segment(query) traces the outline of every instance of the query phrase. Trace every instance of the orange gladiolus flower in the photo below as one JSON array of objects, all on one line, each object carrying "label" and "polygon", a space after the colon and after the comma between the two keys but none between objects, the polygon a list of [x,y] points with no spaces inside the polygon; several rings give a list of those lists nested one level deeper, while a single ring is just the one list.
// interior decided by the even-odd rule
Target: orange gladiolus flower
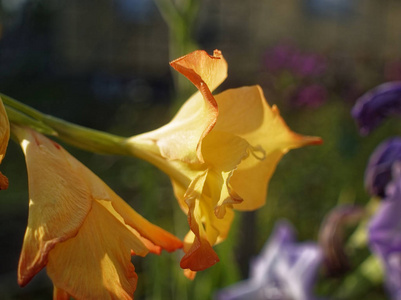
[{"label": "orange gladiolus flower", "polygon": [[[289,150],[310,144],[321,144],[321,138],[298,135],[291,131],[282,119],[276,106],[270,107],[267,103],[259,86],[252,86],[228,90],[214,96],[211,92],[223,82],[227,75],[227,64],[220,51],[215,50],[214,55],[210,57],[205,51],[196,51],[171,62],[171,66],[188,78],[199,90],[182,107],[170,123],[151,132],[132,137],[126,141],[133,154],[149,161],[168,174],[171,178],[175,194],[182,209],[187,213],[190,230],[184,241],[184,256],[181,261],[181,268],[197,271],[210,267],[220,259],[211,247],[226,238],[234,215],[233,208],[240,210],[255,210],[265,203],[268,183],[281,157]],[[187,270],[187,274],[194,275]]]},{"label": "orange gladiolus flower", "polygon": [[[10,127],[8,118],[2,101],[0,98],[0,163],[1,163],[5,155],[8,144],[8,143],[10,136]],[[8,178],[5,176],[0,172],[0,190],[4,190],[8,188]]]},{"label": "orange gladiolus flower", "polygon": [[137,278],[134,267],[131,262],[131,254],[144,256],[149,252],[160,253],[161,249],[172,251],[182,247],[182,242],[172,235],[147,221],[137,213],[117,195],[100,179],[59,145],[33,130],[13,125],[12,129],[21,144],[26,158],[29,186],[29,217],[18,268],[18,281],[21,286],[26,285],[36,273],[46,266],[48,274],[54,285],[54,299],[67,299],[71,296],[77,299],[133,299],[133,294],[136,288]]}]

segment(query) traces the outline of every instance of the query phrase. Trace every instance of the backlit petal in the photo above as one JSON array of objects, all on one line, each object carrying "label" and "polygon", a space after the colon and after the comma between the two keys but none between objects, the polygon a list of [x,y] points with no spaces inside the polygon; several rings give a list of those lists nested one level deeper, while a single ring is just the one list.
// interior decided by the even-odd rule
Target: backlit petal
[{"label": "backlit petal", "polygon": [[64,241],[76,235],[80,227],[83,223],[91,207],[92,200],[89,189],[76,166],[74,160],[62,147],[30,129],[16,129],[15,132],[23,148],[26,159],[28,174],[30,200],[28,222],[18,268],[18,282],[22,286],[28,283],[34,275],[42,269],[47,262],[48,254],[57,243]]},{"label": "backlit petal", "polygon": [[[201,194],[207,177],[207,172],[204,172],[197,177],[190,185],[184,197],[188,207],[188,221],[190,228],[194,235],[194,239],[191,243],[189,247],[188,243],[184,248],[185,254],[180,263],[180,266],[184,269],[190,269],[193,271],[198,271],[203,270],[213,265],[219,261],[217,254],[214,251],[207,239],[207,234],[203,226],[202,221],[203,215],[201,206],[202,204],[199,200]],[[186,240],[187,242],[188,236]]]},{"label": "backlit petal", "polygon": [[133,299],[133,294],[136,288],[137,278],[134,267],[131,262],[130,250],[133,249],[136,254],[143,256],[147,254],[148,250],[139,240],[133,237],[131,232],[117,219],[108,211],[113,209],[108,201],[93,201],[92,208],[76,236],[64,242],[57,244],[50,253],[46,271],[56,287],[63,290],[76,299]]},{"label": "backlit petal", "polygon": [[137,277],[131,262],[131,254],[145,256],[149,251],[159,254],[162,248],[171,251],[183,246],[180,240],[144,219],[129,206],[100,179],[59,145],[40,134],[26,128],[13,126],[13,131],[18,138],[25,152],[28,172],[30,199],[29,218],[19,265],[19,283],[24,286],[41,269],[46,265],[55,287],[54,299],[68,299],[68,295],[81,299],[131,299],[136,286]]},{"label": "backlit petal", "polygon": [[185,238],[183,248],[185,255],[181,261],[181,266],[187,270],[198,271],[214,264],[219,260],[212,247],[226,238],[234,216],[233,209],[250,210],[258,208],[264,204],[269,180],[282,156],[291,149],[311,144],[321,144],[321,138],[304,136],[292,132],[281,117],[276,106],[271,107],[267,104],[260,87],[254,86],[229,90],[214,96],[210,93],[226,78],[227,66],[220,52],[215,52],[214,57],[209,56],[203,51],[196,51],[170,63],[173,67],[184,75],[200,90],[186,102],[170,123],[154,131],[127,139],[127,146],[131,148],[131,153],[152,163],[170,176],[175,194],[181,208],[188,216],[190,231]]},{"label": "backlit petal", "polygon": [[321,143],[321,139],[317,137],[302,136],[291,131],[281,117],[276,106],[271,107],[268,105],[259,86],[251,86],[228,90],[221,93],[216,96],[219,107],[219,117],[213,131],[225,132],[236,135],[249,142],[251,155],[240,163],[230,179],[230,183],[233,189],[244,201],[234,207],[237,209],[244,210],[252,210],[258,208],[264,204],[266,196],[268,183],[278,163],[282,157],[288,150],[311,144],[317,144]]},{"label": "backlit petal", "polygon": [[203,162],[201,150],[202,139],[208,134],[215,124],[217,119],[218,111],[215,99],[211,93],[227,76],[227,64],[219,51],[215,51],[214,56],[209,56],[205,51],[195,51],[170,63],[173,67],[184,75],[198,88],[199,92],[195,93],[182,107],[170,123],[154,131],[138,136],[139,139],[153,141],[163,157],[170,159],[176,159],[190,163],[196,163]]},{"label": "backlit petal", "polygon": [[227,77],[227,63],[219,50],[214,50],[213,56],[208,55],[204,50],[198,50],[175,60],[170,63],[171,66],[186,77],[199,89],[202,82],[206,84],[210,91],[214,91]]}]

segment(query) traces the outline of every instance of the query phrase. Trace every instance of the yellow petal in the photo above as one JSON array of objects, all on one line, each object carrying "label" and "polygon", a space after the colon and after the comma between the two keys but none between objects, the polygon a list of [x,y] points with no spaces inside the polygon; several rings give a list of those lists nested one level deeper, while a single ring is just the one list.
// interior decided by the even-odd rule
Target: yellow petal
[{"label": "yellow petal", "polygon": [[[8,118],[2,101],[0,97],[0,163],[1,163],[5,155],[10,135],[10,127]],[[8,188],[8,180],[6,176],[4,176],[0,171],[0,190],[4,190]]]},{"label": "yellow petal", "polygon": [[217,102],[219,106],[219,116],[214,130],[231,133],[240,136],[253,146],[261,146],[267,154],[272,151],[279,149],[284,152],[290,149],[296,148],[310,144],[317,144],[321,143],[321,139],[317,137],[312,137],[299,135],[290,130],[280,115],[277,106],[270,107],[264,97],[262,89],[258,86],[250,86],[227,90],[215,96]]},{"label": "yellow petal", "polygon": [[267,103],[259,86],[251,86],[228,90],[215,96],[219,106],[219,117],[213,131],[226,132],[242,138],[250,144],[252,156],[250,155],[240,163],[230,179],[230,184],[232,188],[244,201],[234,207],[237,209],[244,210],[252,210],[258,208],[264,204],[266,196],[268,183],[280,159],[288,150],[310,144],[317,144],[321,143],[321,139],[317,137],[302,136],[291,131],[280,116],[278,109],[274,106],[271,108]]},{"label": "yellow petal", "polygon": [[[13,131],[19,140],[25,153],[28,171],[30,203],[28,223],[19,264],[19,284],[24,285],[41,269],[53,258],[50,272],[56,288],[55,297],[62,299],[67,295],[88,295],[80,298],[86,299],[91,295],[119,295],[113,298],[131,299],[136,283],[136,277],[133,266],[126,263],[126,257],[130,261],[131,254],[144,255],[150,250],[159,254],[162,247],[170,252],[182,246],[182,242],[169,233],[149,222],[138,214],[119,197],[101,180],[60,146],[42,135],[29,129],[13,126]],[[64,276],[74,276],[79,280],[87,276],[82,270],[92,273],[99,271],[105,283],[101,285],[84,287],[77,281],[69,281],[63,285]],[[67,256],[63,249],[68,253],[80,248],[84,253]],[[92,261],[87,256],[93,255],[94,248],[103,253],[92,256]],[[96,269],[93,259],[99,260],[101,267]],[[82,266],[80,277],[74,272],[79,271]],[[120,276],[112,280],[116,274]],[[57,257],[58,252],[64,253]],[[86,260],[89,264],[85,265]]]},{"label": "yellow petal", "polygon": [[135,211],[125,202],[121,198],[117,197],[112,197],[111,203],[116,212],[122,217],[125,223],[130,226],[134,229],[143,237],[154,244],[169,252],[174,251],[182,247],[182,242],[176,237],[170,233],[155,225],[150,222],[143,217]]},{"label": "yellow petal", "polygon": [[180,263],[181,268],[185,269],[189,269],[193,271],[198,271],[203,270],[213,265],[220,260],[207,239],[207,234],[202,223],[203,213],[201,207],[201,203],[200,199],[207,176],[207,171],[200,174],[190,185],[184,196],[186,204],[188,205],[188,222],[193,235],[193,241],[188,241],[189,236],[186,237],[187,246],[184,248],[185,254]]},{"label": "yellow petal", "polygon": [[227,72],[227,64],[219,51],[215,51],[214,56],[209,56],[205,51],[196,51],[172,62],[171,65],[189,79],[200,91],[194,94],[182,107],[170,123],[156,130],[133,138],[134,141],[138,140],[146,140],[154,143],[155,152],[159,153],[164,157],[173,160],[177,159],[189,163],[198,163],[203,162],[201,150],[202,139],[207,135],[216,123],[218,112],[216,102],[210,91],[215,88],[226,78]]},{"label": "yellow petal", "polygon": [[[230,180],[234,172],[234,170],[231,171],[218,173],[210,170],[209,174],[207,184],[211,194],[211,206],[209,209],[214,212],[215,216],[219,219],[221,219],[225,216],[226,208],[233,208],[234,204],[238,205],[244,200],[232,189]],[[219,228],[219,232],[224,231],[222,226],[220,225],[215,228]]]},{"label": "yellow petal", "polygon": [[264,205],[266,200],[267,193],[269,182],[275,170],[278,163],[284,154],[284,153],[278,150],[268,154],[263,161],[251,156],[244,160],[234,172],[230,179],[230,184],[235,191],[243,200],[241,203],[235,205],[235,209],[240,210],[254,210]]},{"label": "yellow petal", "polygon": [[134,267],[131,262],[130,250],[133,249],[136,254],[143,256],[147,254],[148,250],[124,225],[108,211],[113,209],[109,201],[93,201],[92,208],[76,236],[64,242],[57,244],[48,256],[47,272],[55,286],[77,299],[133,299],[133,294],[136,288],[137,278]]},{"label": "yellow petal", "polygon": [[214,129],[204,138],[202,146],[202,151],[205,162],[208,166],[209,169],[213,169],[217,172],[226,172],[235,169],[239,163],[249,155],[250,144],[244,139],[229,132],[222,132]]},{"label": "yellow petal", "polygon": [[34,275],[42,269],[47,262],[48,253],[53,249],[56,244],[76,235],[91,207],[91,196],[88,188],[74,164],[73,158],[60,146],[41,135],[29,129],[19,129],[14,131],[22,146],[26,159],[29,187],[29,211],[28,222],[19,263],[18,274],[18,282],[22,286],[28,283]]},{"label": "yellow petal", "polygon": [[81,174],[84,176],[93,197],[98,200],[106,200],[110,202],[113,208],[110,213],[115,214],[115,218],[121,218],[126,225],[128,225],[137,232],[141,237],[147,240],[142,240],[155,250],[151,252],[160,253],[160,248],[158,251],[154,246],[160,247],[170,252],[182,247],[182,242],[177,237],[148,221],[134,210],[124,201],[109,187],[98,177],[89,170],[85,166],[81,165]]}]

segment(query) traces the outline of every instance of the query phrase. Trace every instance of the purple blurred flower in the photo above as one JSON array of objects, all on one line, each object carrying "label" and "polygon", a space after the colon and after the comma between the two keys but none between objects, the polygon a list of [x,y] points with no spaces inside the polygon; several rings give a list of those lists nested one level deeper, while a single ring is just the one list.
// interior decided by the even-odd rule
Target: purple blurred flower
[{"label": "purple blurred flower", "polygon": [[380,257],[384,265],[386,273],[386,285],[392,299],[401,299],[401,220],[400,216],[401,208],[401,164],[396,162],[393,166],[393,180],[386,188],[386,201],[382,201],[379,209],[369,224],[369,241],[372,251]]},{"label": "purple blurred flower", "polygon": [[328,95],[327,96],[327,91],[325,87],[321,85],[317,84],[310,84],[312,85],[305,86],[300,88],[293,97],[292,100],[293,105],[300,107],[310,107],[314,108],[318,107],[324,103],[327,99]]},{"label": "purple blurred flower", "polygon": [[389,82],[380,85],[361,96],[357,101],[352,110],[352,115],[356,120],[362,135],[367,135],[374,129],[388,116],[397,114],[401,115],[401,82]]},{"label": "purple blurred flower", "polygon": [[313,53],[303,53],[293,45],[290,43],[282,43],[266,51],[265,59],[265,65],[268,71],[273,73],[276,72],[280,72],[286,70],[300,77],[311,77],[318,76],[324,73],[326,69],[326,61],[324,57],[320,55]]},{"label": "purple blurred flower", "polygon": [[287,43],[282,43],[270,49],[266,52],[264,61],[266,67],[269,72],[275,72],[282,71],[290,67],[290,63],[295,52],[296,51],[294,47]]},{"label": "purple blurred flower", "polygon": [[376,196],[385,197],[385,189],[387,185],[391,182],[392,178],[392,165],[398,161],[401,162],[401,138],[395,137],[386,140],[379,145],[375,150],[370,157],[365,173],[365,186],[370,194]]},{"label": "purple blurred flower", "polygon": [[251,263],[250,278],[221,290],[216,295],[216,299],[221,300],[243,300],[247,299],[260,300],[308,300],[315,299],[312,294],[312,290],[316,275],[317,270],[322,260],[322,254],[320,249],[317,244],[308,242],[297,244],[295,240],[294,230],[289,223],[283,221],[276,225],[274,232],[262,250],[261,254]]},{"label": "purple blurred flower", "polygon": [[301,77],[306,77],[311,76],[309,77],[320,76],[325,72],[326,68],[326,63],[325,58],[317,54],[310,54],[296,53],[293,57],[291,68],[294,73]]}]

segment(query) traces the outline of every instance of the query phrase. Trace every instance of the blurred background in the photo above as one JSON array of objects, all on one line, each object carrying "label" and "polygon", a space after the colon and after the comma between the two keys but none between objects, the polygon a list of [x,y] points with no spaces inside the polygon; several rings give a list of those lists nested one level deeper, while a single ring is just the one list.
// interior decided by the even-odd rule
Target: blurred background
[{"label": "blurred background", "polygon": [[[262,87],[269,103],[277,105],[290,128],[302,134],[322,136],[324,145],[290,151],[280,163],[271,181],[266,205],[256,212],[238,213],[228,239],[215,247],[221,261],[208,270],[198,273],[194,281],[187,280],[179,267],[181,253],[149,255],[144,259],[135,257],[134,262],[139,278],[135,299],[210,299],[216,290],[248,277],[250,259],[257,255],[270,234],[276,220],[285,218],[295,226],[300,241],[317,239],[320,225],[327,213],[338,204],[351,203],[366,204],[369,197],[363,187],[364,169],[370,154],[383,138],[401,134],[400,126],[391,119],[367,137],[360,137],[349,110],[360,95],[379,84],[388,81],[401,80],[401,0],[291,0],[283,1],[261,0],[97,0],[0,0],[0,91],[39,110],[81,125],[125,136],[129,136],[154,129],[168,122],[183,102],[196,89],[172,72],[168,62],[195,49],[203,49],[211,53],[215,49],[221,50],[229,65],[228,78],[218,90],[256,84]],[[149,220],[183,238],[188,229],[186,218],[176,203],[168,177],[149,164],[134,158],[99,155],[82,151],[65,145],[67,149],[90,168],[135,209]],[[52,294],[52,284],[43,271],[24,288],[18,287],[16,271],[28,214],[27,178],[22,150],[11,140],[1,170],[10,180],[9,189],[0,193],[0,299],[50,299]],[[316,293],[328,296],[342,284],[340,279],[328,279],[323,277]],[[379,285],[366,288],[365,299],[386,299],[383,288]]]}]

